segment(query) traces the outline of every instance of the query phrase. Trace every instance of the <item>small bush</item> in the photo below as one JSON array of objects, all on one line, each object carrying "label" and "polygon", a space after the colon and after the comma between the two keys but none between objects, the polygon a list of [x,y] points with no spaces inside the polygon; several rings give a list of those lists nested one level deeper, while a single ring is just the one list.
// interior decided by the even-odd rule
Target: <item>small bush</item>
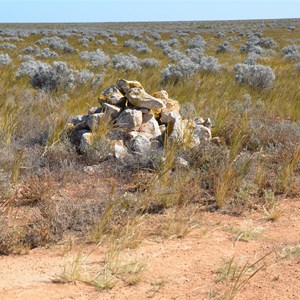
[{"label": "small bush", "polygon": [[191,77],[198,69],[198,65],[190,60],[191,59],[182,59],[176,64],[174,64],[168,65],[166,69],[162,72],[163,81],[167,82],[168,81],[172,81],[177,82],[181,79],[186,79]]},{"label": "small bush", "polygon": [[282,50],[283,56],[284,54],[284,59],[289,60],[300,60],[300,53],[298,53],[298,51],[300,48],[299,46],[295,45],[289,45],[285,47]]},{"label": "small bush", "polygon": [[141,61],[141,66],[147,68],[157,67],[160,66],[161,62],[160,64],[160,61],[154,58],[147,58],[149,59],[145,59]]},{"label": "small bush", "polygon": [[137,41],[130,39],[132,40],[127,40],[123,45],[123,47],[128,47],[133,49],[139,53],[151,53],[152,51],[147,45],[147,44],[141,41]]},{"label": "small bush", "polygon": [[206,45],[206,43],[204,39],[199,35],[198,35],[194,38],[189,40],[187,46],[187,48],[192,49],[204,49]]},{"label": "small bush", "polygon": [[228,41],[224,41],[223,43],[219,44],[217,48],[216,53],[221,53],[233,51],[233,49]]},{"label": "small bush", "polygon": [[56,52],[52,51],[48,48],[44,48],[44,49],[37,53],[36,55],[37,57],[46,58],[58,58],[59,56]]},{"label": "small bush", "polygon": [[121,69],[125,71],[134,70],[140,70],[141,68],[139,59],[135,56],[130,54],[129,55],[117,54],[113,56],[113,67],[118,70],[119,69]]},{"label": "small bush", "polygon": [[38,61],[29,61],[21,64],[16,74],[18,76],[16,77],[29,76],[30,80],[30,83],[34,88],[43,90],[48,91],[54,90],[60,88],[64,88],[69,89],[73,87],[74,82],[74,78],[73,71],[69,68],[65,62],[54,62],[52,66],[49,64]]},{"label": "small bush", "polygon": [[83,84],[87,84],[87,82],[91,81],[94,77],[94,73],[86,69],[82,69],[84,70],[74,72],[75,78],[76,83]]},{"label": "small bush", "polygon": [[76,50],[70,46],[69,47],[68,41],[65,40],[59,37],[53,36],[55,37],[46,37],[41,39],[36,42],[36,44],[40,45],[41,44],[48,44],[51,49],[55,49],[63,51],[65,53],[72,53]]},{"label": "small bush", "polygon": [[12,60],[8,54],[0,54],[0,65],[10,65],[12,62]]},{"label": "small bush", "polygon": [[9,50],[17,48],[16,47],[16,45],[8,43],[3,43],[5,44],[0,44],[0,49]]},{"label": "small bush", "polygon": [[233,66],[237,73],[235,78],[238,83],[249,85],[256,88],[262,89],[269,88],[272,84],[275,78],[275,74],[271,68],[261,65],[236,64],[238,65]]},{"label": "small bush", "polygon": [[117,38],[113,37],[110,37],[106,40],[109,42],[114,45],[117,45],[118,41]]},{"label": "small bush", "polygon": [[40,50],[40,48],[36,45],[32,46],[29,46],[23,49],[23,51],[25,54],[29,54],[38,53]]},{"label": "small bush", "polygon": [[80,44],[85,45],[87,46],[89,44],[90,40],[87,38],[85,37],[81,38],[78,40],[79,45]]},{"label": "small bush", "polygon": [[81,59],[89,61],[89,62],[93,68],[94,67],[104,66],[108,64],[110,59],[109,56],[99,49],[98,48],[95,52],[91,52],[85,51],[80,53],[79,56]]}]

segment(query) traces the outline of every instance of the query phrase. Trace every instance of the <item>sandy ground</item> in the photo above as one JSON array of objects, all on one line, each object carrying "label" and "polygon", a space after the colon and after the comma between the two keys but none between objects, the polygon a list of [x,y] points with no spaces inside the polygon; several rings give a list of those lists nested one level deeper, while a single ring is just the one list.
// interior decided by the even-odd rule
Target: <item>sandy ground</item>
[{"label": "sandy ground", "polygon": [[[216,282],[217,270],[227,261],[235,255],[237,260],[244,262],[254,262],[266,254],[272,252],[261,262],[265,266],[242,287],[234,299],[295,299],[300,299],[300,261],[299,256],[286,259],[279,259],[278,253],[286,246],[300,244],[300,200],[280,200],[280,206],[283,215],[275,222],[269,222],[260,214],[256,213],[241,217],[234,217],[217,213],[202,212],[195,216],[198,222],[198,226],[182,239],[161,240],[150,237],[144,240],[140,246],[133,251],[135,256],[145,263],[146,267],[141,280],[137,285],[129,286],[120,280],[113,289],[105,291],[98,291],[92,286],[79,282],[65,284],[53,283],[53,279],[57,279],[70,256],[75,256],[78,251],[75,245],[70,251],[66,251],[66,245],[60,245],[50,248],[41,248],[32,250],[26,255],[0,257],[0,299],[131,299],[216,299],[230,289],[230,281]],[[237,240],[237,234],[228,228],[238,228],[246,223],[253,228],[263,228],[263,234],[256,239],[249,242]],[[88,257],[85,262],[86,268],[99,268],[103,265],[104,249],[99,246]],[[89,253],[94,246],[85,246],[82,253]],[[154,223],[164,216],[152,216]]]}]

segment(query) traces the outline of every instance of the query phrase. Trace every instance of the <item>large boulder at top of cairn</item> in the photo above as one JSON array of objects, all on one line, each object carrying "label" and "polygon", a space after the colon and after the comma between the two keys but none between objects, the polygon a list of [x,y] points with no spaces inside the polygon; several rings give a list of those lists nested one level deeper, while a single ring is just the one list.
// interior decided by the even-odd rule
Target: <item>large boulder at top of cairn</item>
[{"label": "large boulder at top of cairn", "polygon": [[156,98],[148,94],[143,90],[139,88],[130,88],[126,94],[126,97],[131,104],[135,106],[140,108],[155,109],[159,109],[165,107],[165,105],[162,100]]},{"label": "large boulder at top of cairn", "polygon": [[[106,136],[107,142],[112,145],[115,150],[115,158],[122,159],[128,155],[132,156],[146,154],[153,148],[162,147],[166,138],[170,141],[184,142],[189,139],[193,141],[189,146],[192,147],[211,140],[211,123],[210,119],[204,120],[199,117],[192,119],[184,119],[180,113],[180,106],[178,102],[169,98],[168,92],[161,90],[149,95],[138,81],[130,81],[123,79],[118,79],[116,85],[112,85],[102,91],[99,98],[100,107],[94,107],[89,110],[86,115],[82,115],[72,118],[68,124],[68,133],[72,141],[80,150],[93,144],[97,138],[97,130],[101,130],[100,126],[107,126],[103,129],[111,128]],[[191,138],[184,138],[187,134]],[[104,123],[109,122],[108,126]]]}]

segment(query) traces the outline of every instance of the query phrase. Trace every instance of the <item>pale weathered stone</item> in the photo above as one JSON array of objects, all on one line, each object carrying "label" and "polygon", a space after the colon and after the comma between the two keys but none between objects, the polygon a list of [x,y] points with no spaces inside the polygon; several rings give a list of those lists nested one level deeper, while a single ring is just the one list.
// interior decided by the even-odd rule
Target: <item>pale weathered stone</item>
[{"label": "pale weathered stone", "polygon": [[145,136],[143,135],[139,135],[135,137],[130,141],[130,149],[134,152],[142,154],[148,151],[151,147],[151,143],[149,139]]},{"label": "pale weathered stone", "polygon": [[97,107],[91,107],[88,111],[88,115],[94,114],[97,113],[101,113],[102,112],[101,108]]},{"label": "pale weathered stone", "polygon": [[102,107],[104,112],[113,118],[116,118],[119,114],[121,110],[121,108],[111,104],[105,102],[101,102]]},{"label": "pale weathered stone", "polygon": [[196,125],[202,125],[210,129],[211,127],[211,122],[210,118],[205,119],[207,120],[202,119],[204,118],[199,117],[195,118],[195,120],[194,120]]},{"label": "pale weathered stone", "polygon": [[143,115],[141,111],[133,109],[126,109],[117,117],[116,121],[116,125],[120,128],[137,129],[142,125],[143,119]]},{"label": "pale weathered stone", "polygon": [[126,138],[128,138],[126,139],[130,141],[131,140],[142,133],[138,132],[140,131],[131,131],[127,134]]},{"label": "pale weathered stone", "polygon": [[77,130],[86,129],[88,128],[87,123],[88,117],[84,115],[79,115],[75,117],[71,119],[70,119],[67,125],[67,126],[69,130],[73,129]]},{"label": "pale weathered stone", "polygon": [[108,89],[103,90],[99,98],[99,101],[105,101],[111,104],[116,105],[121,105],[125,104],[126,100],[126,99],[124,96],[116,86],[113,85],[107,88]]},{"label": "pale weathered stone", "polygon": [[126,97],[130,103],[137,107],[141,108],[156,109],[162,108],[165,107],[165,106],[162,100],[155,98],[152,96],[148,94],[143,90],[138,88],[132,88],[126,93]]},{"label": "pale weathered stone", "polygon": [[145,134],[151,138],[155,138],[161,135],[161,133],[159,125],[157,121],[152,114],[148,113],[150,114],[143,114],[143,122],[140,128],[140,132]]},{"label": "pale weathered stone", "polygon": [[178,101],[172,100],[173,99],[168,99],[165,101],[166,109],[168,109],[168,111],[177,111],[179,114],[180,109],[180,105],[179,105]]},{"label": "pale weathered stone", "polygon": [[187,161],[181,157],[177,157],[175,161],[175,167],[179,169],[187,169],[189,168],[189,164],[188,161]]},{"label": "pale weathered stone", "polygon": [[195,129],[194,130],[193,135],[194,135],[199,138],[200,143],[204,141],[210,141],[212,137],[210,129],[202,125],[197,125]]},{"label": "pale weathered stone", "polygon": [[104,116],[104,113],[95,113],[97,114],[92,114],[89,116],[88,117],[86,123],[89,129],[92,130],[92,131],[97,129],[100,123],[101,118]]},{"label": "pale weathered stone", "polygon": [[121,159],[125,157],[128,153],[128,151],[124,144],[123,140],[116,140],[112,142],[113,144],[114,155],[117,159]]},{"label": "pale weathered stone", "polygon": [[165,124],[163,124],[159,126],[160,130],[163,136],[165,134],[167,127]]},{"label": "pale weathered stone", "polygon": [[82,135],[86,133],[90,133],[90,130],[86,129],[82,129],[78,130],[73,130],[69,132],[69,135],[71,142],[77,146],[80,146]]},{"label": "pale weathered stone", "polygon": [[163,124],[167,124],[171,122],[174,123],[176,119],[181,118],[180,114],[176,111],[171,111],[169,112],[164,110],[166,109],[163,109],[161,113],[161,117],[160,120]]},{"label": "pale weathered stone", "polygon": [[180,107],[179,103],[177,101],[169,99],[161,99],[165,106],[164,108],[156,109],[152,109],[151,112],[156,118],[160,118],[160,117],[162,113],[166,113],[170,112],[175,111],[179,113]]},{"label": "pale weathered stone", "polygon": [[87,133],[82,134],[81,138],[80,143],[81,146],[90,145],[92,145],[94,140],[93,138],[93,134],[90,132],[85,132]]},{"label": "pale weathered stone", "polygon": [[178,118],[174,121],[176,122],[169,123],[167,128],[169,135],[169,139],[172,141],[179,141],[179,142],[183,140],[184,132],[184,128],[185,128],[184,124],[181,119],[182,118]]},{"label": "pale weathered stone", "polygon": [[144,90],[144,89],[140,82],[136,81],[129,81],[122,79],[120,79],[116,81],[117,86],[124,95],[132,88],[138,88],[142,90]]},{"label": "pale weathered stone", "polygon": [[168,99],[168,95],[167,91],[163,90],[156,92],[152,94],[152,96],[159,99],[166,100]]}]

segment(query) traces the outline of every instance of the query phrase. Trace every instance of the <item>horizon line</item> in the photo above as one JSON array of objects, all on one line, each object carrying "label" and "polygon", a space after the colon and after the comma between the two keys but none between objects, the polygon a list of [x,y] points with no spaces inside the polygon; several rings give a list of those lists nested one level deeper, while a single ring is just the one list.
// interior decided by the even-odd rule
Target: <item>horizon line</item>
[{"label": "horizon line", "polygon": [[88,24],[103,23],[101,24],[110,23],[115,23],[113,24],[122,23],[162,23],[183,22],[218,22],[237,21],[235,22],[242,21],[262,21],[283,20],[300,20],[300,17],[282,18],[278,17],[280,18],[258,18],[236,19],[220,19],[194,20],[179,20],[149,21],[142,20],[136,21],[89,21],[85,22],[77,21],[70,21],[66,22],[62,21],[56,22],[39,22],[41,21],[33,22],[15,22],[11,21],[7,22],[0,22],[0,25],[11,24]]}]

